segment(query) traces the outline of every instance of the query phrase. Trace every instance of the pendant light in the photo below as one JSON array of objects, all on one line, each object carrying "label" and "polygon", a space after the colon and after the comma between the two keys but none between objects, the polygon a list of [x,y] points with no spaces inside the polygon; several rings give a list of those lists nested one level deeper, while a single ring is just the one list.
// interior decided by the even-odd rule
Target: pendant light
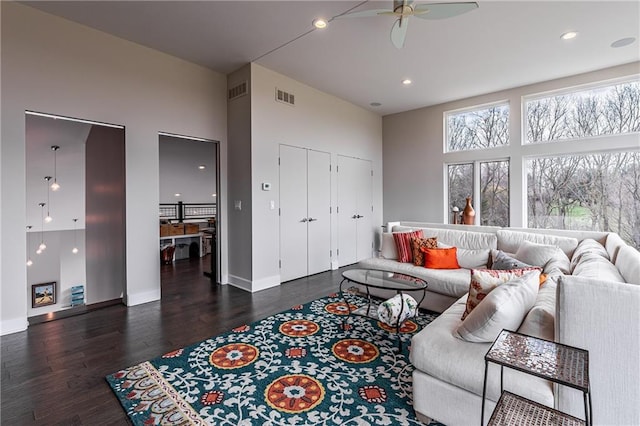
[{"label": "pendant light", "polygon": [[41,208],[41,242],[36,252],[37,254],[41,254],[46,248],[47,247],[45,243],[44,242],[44,206],[47,204],[42,202],[38,204]]},{"label": "pendant light", "polygon": [[26,263],[27,266],[32,266],[33,262],[30,255],[31,251],[31,242],[30,231],[32,227],[33,226],[29,225],[25,228],[27,228],[27,243],[28,255],[28,259]]},{"label": "pendant light", "polygon": [[51,149],[54,153],[54,173],[53,182],[50,187],[52,191],[57,191],[60,189],[60,185],[57,182],[57,152],[60,148],[60,146],[56,145],[52,145]]},{"label": "pendant light", "polygon": [[49,176],[45,176],[44,179],[46,183],[47,193],[47,214],[44,219],[44,222],[49,223],[53,220],[53,219],[50,214],[49,208],[50,202],[50,193],[49,189],[50,189],[49,183],[53,177]]},{"label": "pendant light", "polygon": [[77,247],[77,223],[78,219],[77,218],[73,218],[75,219],[72,219],[74,223],[74,245],[72,251],[73,254],[77,254],[79,251]]}]

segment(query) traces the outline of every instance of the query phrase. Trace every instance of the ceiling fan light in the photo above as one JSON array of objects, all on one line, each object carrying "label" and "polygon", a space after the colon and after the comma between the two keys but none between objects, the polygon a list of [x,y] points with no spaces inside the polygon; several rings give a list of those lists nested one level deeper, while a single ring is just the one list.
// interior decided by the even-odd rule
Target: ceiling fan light
[{"label": "ceiling fan light", "polygon": [[313,26],[317,29],[325,29],[328,25],[328,21],[323,18],[317,18],[313,20]]}]

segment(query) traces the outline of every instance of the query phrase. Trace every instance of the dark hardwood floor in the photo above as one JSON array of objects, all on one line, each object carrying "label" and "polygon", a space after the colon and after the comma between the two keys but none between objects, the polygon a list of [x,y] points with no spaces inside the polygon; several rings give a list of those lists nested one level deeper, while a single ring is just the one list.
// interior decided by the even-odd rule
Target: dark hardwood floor
[{"label": "dark hardwood floor", "polygon": [[30,326],[27,331],[4,336],[0,339],[1,363],[0,424],[5,425],[94,425],[129,424],[128,419],[104,378],[108,374],[231,329],[326,295],[337,290],[341,277],[341,270],[328,272],[289,282],[277,287],[252,294],[230,286],[214,285],[201,273],[209,257],[198,259],[177,261],[174,265],[162,265],[162,300],[129,308],[123,305],[112,306],[75,316]]}]

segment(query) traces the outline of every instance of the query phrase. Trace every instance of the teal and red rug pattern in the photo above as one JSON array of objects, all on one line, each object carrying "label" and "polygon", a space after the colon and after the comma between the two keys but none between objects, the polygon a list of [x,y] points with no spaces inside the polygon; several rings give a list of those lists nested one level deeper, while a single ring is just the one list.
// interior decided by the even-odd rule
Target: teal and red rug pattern
[{"label": "teal and red rug pattern", "polygon": [[[184,348],[174,350],[157,358],[114,373],[106,378],[134,425],[345,425],[418,425],[412,406],[412,366],[408,360],[408,348],[411,336],[434,319],[435,315],[422,313],[417,317],[406,322],[401,329],[402,351],[398,351],[397,334],[373,319],[351,316],[343,330],[346,306],[341,297],[333,294],[304,305],[295,306],[289,310]],[[366,303],[360,296],[348,295],[349,304],[360,307]]]}]

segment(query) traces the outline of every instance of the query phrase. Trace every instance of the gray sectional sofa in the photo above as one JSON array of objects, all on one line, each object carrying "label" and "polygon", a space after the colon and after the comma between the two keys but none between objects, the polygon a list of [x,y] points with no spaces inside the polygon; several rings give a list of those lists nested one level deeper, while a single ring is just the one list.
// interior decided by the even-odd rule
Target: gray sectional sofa
[{"label": "gray sectional sofa", "polygon": [[[389,235],[383,235],[380,256],[359,262],[360,267],[405,273],[426,279],[430,287],[421,307],[441,313],[439,317],[413,337],[410,358],[415,368],[413,375],[414,409],[422,420],[433,419],[450,426],[480,423],[485,354],[492,343],[472,343],[456,337],[456,330],[462,322],[470,281],[470,269],[488,267],[498,250],[515,256],[522,247],[534,243],[557,247],[565,254],[540,266],[549,275],[517,331],[589,350],[594,424],[639,425],[640,418],[640,253],[625,243],[617,234],[587,231],[541,230],[404,222],[392,222],[387,225],[388,232],[404,232],[422,229],[425,237],[437,237],[439,245],[458,247],[458,259],[461,269],[436,270],[394,260]],[[575,390],[557,386],[543,380],[511,370],[505,370],[505,389],[584,419],[583,395]],[[487,422],[499,396],[499,367],[490,364],[485,417]],[[392,295],[381,291],[375,295],[386,297]]]}]

